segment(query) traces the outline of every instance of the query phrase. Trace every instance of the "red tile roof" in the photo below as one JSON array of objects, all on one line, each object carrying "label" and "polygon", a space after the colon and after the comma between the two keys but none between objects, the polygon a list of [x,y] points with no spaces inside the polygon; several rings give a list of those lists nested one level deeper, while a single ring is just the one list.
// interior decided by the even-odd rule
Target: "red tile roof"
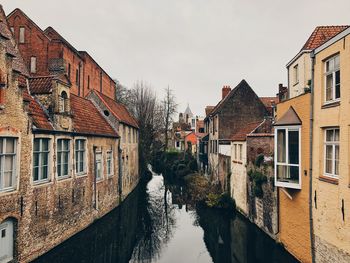
[{"label": "red tile roof", "polygon": [[344,25],[340,26],[317,26],[311,35],[304,45],[302,49],[303,50],[311,50],[316,48],[320,46],[330,39],[349,27],[348,25]]},{"label": "red tile roof", "polygon": [[39,129],[48,130],[53,130],[53,127],[47,115],[44,111],[40,104],[29,94],[27,90],[24,90],[23,97],[24,101],[27,101],[29,104],[29,113],[32,119],[34,126]]},{"label": "red tile roof", "polygon": [[53,84],[52,86],[53,82],[54,76],[46,76],[44,77],[39,77],[29,78],[29,82],[30,90],[32,94],[45,94],[50,93],[52,92]]},{"label": "red tile roof", "polygon": [[103,94],[97,91],[93,91],[91,92],[95,92],[104,103],[114,116],[121,122],[134,127],[139,128],[138,124],[135,118],[131,115],[127,109],[123,104],[119,103]]},{"label": "red tile roof", "polygon": [[259,122],[249,123],[244,126],[231,136],[231,140],[234,141],[245,141],[248,133],[249,134],[251,133],[264,121]]},{"label": "red tile roof", "polygon": [[106,120],[100,113],[91,101],[87,99],[80,97],[71,94],[70,99],[71,105],[71,109],[73,113],[73,123],[74,131],[80,133],[95,135],[103,135],[117,137],[118,133],[112,128]]},{"label": "red tile roof", "polygon": [[72,86],[70,82],[65,75],[61,74],[59,75],[55,75],[43,76],[33,77],[29,78],[29,82],[30,90],[32,94],[48,94],[52,92],[53,85],[53,81],[58,81],[68,86]]},{"label": "red tile roof", "polygon": [[260,97],[260,99],[270,114],[271,112],[272,114],[272,107],[277,104],[278,104],[279,100],[279,98],[277,97]]}]

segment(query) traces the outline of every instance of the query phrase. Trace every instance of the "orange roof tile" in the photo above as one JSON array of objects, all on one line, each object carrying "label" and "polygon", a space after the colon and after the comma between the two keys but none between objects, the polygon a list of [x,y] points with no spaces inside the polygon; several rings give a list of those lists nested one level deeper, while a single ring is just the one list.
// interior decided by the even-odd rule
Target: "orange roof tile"
[{"label": "orange roof tile", "polygon": [[118,133],[113,129],[90,100],[71,94],[70,98],[72,113],[73,111],[73,123],[74,131],[80,133],[95,135],[104,135],[108,136],[117,137]]},{"label": "orange roof tile", "polygon": [[119,103],[103,94],[97,91],[93,91],[91,92],[95,92],[110,110],[115,117],[121,122],[134,127],[139,128],[138,124],[135,118],[131,115],[127,109],[123,104]]},{"label": "orange roof tile", "polygon": [[23,95],[23,99],[28,102],[29,102],[29,113],[32,118],[33,123],[36,128],[46,130],[52,130],[54,129],[49,119],[47,114],[44,111],[40,104],[30,95],[26,89],[25,88]]},{"label": "orange roof tile", "polygon": [[311,35],[304,45],[302,49],[303,50],[311,50],[316,48],[320,46],[330,39],[349,27],[348,25],[343,25],[339,26],[317,26]]},{"label": "orange roof tile", "polygon": [[245,141],[247,136],[247,134],[249,134],[255,130],[263,121],[259,122],[249,123],[244,126],[231,136],[231,140],[234,141]]}]

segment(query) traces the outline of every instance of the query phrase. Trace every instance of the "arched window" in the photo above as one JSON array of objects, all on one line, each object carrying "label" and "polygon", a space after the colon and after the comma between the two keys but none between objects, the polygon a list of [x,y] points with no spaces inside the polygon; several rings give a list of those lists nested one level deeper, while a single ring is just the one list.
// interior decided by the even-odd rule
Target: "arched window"
[{"label": "arched window", "polygon": [[0,223],[0,256],[1,262],[10,262],[14,257],[14,220],[10,219],[8,219]]},{"label": "arched window", "polygon": [[60,95],[59,101],[59,105],[60,113],[63,113],[68,111],[68,97],[66,92],[64,91],[62,91]]}]

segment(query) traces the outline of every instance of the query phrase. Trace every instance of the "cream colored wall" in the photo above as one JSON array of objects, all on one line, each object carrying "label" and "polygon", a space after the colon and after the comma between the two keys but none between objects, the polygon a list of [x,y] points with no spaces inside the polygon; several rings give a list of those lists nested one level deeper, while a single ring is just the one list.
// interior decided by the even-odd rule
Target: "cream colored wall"
[{"label": "cream colored wall", "polygon": [[[316,243],[316,258],[319,262],[329,260],[333,261],[341,253],[335,248],[337,247],[345,253],[342,257],[342,261],[336,262],[349,262],[350,258],[350,216],[349,209],[350,205],[349,170],[349,141],[350,109],[349,105],[350,101],[350,38],[348,35],[344,40],[342,39],[316,55],[315,72],[314,136],[313,153],[313,169],[314,173],[313,178],[313,201],[314,228]],[[324,173],[324,132],[322,128],[339,126],[340,130],[340,174],[338,180],[328,180],[328,182],[322,180]],[[333,107],[323,108],[325,83],[324,76],[324,60],[339,52],[340,56],[341,96],[340,105],[333,105]],[[344,204],[345,220],[343,220],[342,209],[342,201]],[[317,208],[315,205],[315,192]]]},{"label": "cream colored wall", "polygon": [[[311,78],[311,62],[310,53],[304,53],[287,68],[288,74],[288,78],[289,84],[288,82],[289,92],[289,97],[292,98],[304,93],[304,88],[307,86],[308,82]],[[296,84],[295,82],[294,73],[294,69],[295,65],[298,65],[299,75],[299,80]]]},{"label": "cream colored wall", "polygon": [[[311,93],[306,94],[290,99],[277,104],[276,116],[276,120],[282,117],[289,109],[291,106],[296,111],[302,123],[300,133],[301,131],[301,186],[301,190],[289,190],[286,188],[278,188],[279,194],[279,240],[289,252],[302,262],[311,262],[311,249],[309,215],[309,163],[310,149],[309,145],[310,141],[310,99]],[[306,170],[306,176],[304,173]]]},{"label": "cream colored wall", "polygon": [[[138,130],[130,126],[120,123],[119,128],[119,134],[121,137],[122,162],[122,175],[123,193],[128,193],[132,189],[133,189],[138,182],[139,174],[139,163],[138,142],[139,138],[138,134]],[[136,130],[136,138],[132,132],[133,130]],[[129,133],[131,133],[130,139],[129,137]],[[125,128],[125,135],[124,132],[124,126]]]},{"label": "cream colored wall", "polygon": [[[248,215],[247,197],[247,171],[246,167],[247,163],[246,141],[242,142],[232,141],[231,144],[231,183],[230,181],[231,187],[231,196],[235,201],[237,207],[243,214]],[[242,144],[242,161],[238,161],[235,159],[234,148],[234,144]]]}]

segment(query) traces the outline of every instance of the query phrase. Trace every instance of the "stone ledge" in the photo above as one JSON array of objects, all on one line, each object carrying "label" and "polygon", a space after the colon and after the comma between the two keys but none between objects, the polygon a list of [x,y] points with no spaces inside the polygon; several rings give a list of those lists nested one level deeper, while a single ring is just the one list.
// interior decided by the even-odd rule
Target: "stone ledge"
[{"label": "stone ledge", "polygon": [[337,185],[339,184],[339,180],[334,178],[326,177],[328,176],[322,176],[322,175],[318,177],[319,180],[325,182],[332,184]]}]

